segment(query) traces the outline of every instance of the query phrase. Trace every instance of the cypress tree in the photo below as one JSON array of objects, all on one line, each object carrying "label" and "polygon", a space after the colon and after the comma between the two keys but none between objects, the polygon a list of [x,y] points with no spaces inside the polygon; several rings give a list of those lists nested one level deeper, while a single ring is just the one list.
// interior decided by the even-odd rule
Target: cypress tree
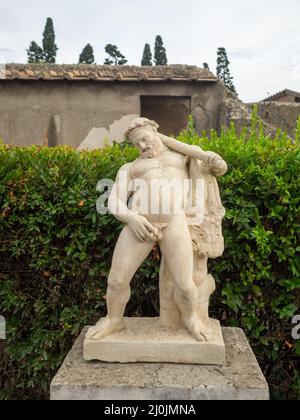
[{"label": "cypress tree", "polygon": [[35,41],[32,41],[32,42],[27,50],[28,62],[29,63],[41,63],[44,61],[43,50]]},{"label": "cypress tree", "polygon": [[92,46],[90,45],[92,44],[87,44],[80,55],[79,60],[79,64],[94,64],[95,62],[94,51]]},{"label": "cypress tree", "polygon": [[108,55],[108,56],[105,60],[104,64],[109,65],[123,65],[127,64],[127,61],[125,57],[118,49],[116,45],[108,44],[105,48],[105,50]]},{"label": "cypress tree", "polygon": [[166,50],[163,44],[163,41],[161,36],[159,34],[156,38],[155,45],[155,52],[154,57],[155,65],[167,65],[168,63]]},{"label": "cypress tree", "polygon": [[222,47],[218,49],[217,56],[217,77],[224,82],[225,86],[234,93],[237,94],[233,81],[233,77],[231,75],[229,67],[230,63],[230,62],[227,55],[226,49]]},{"label": "cypress tree", "polygon": [[56,57],[58,49],[57,45],[55,43],[55,34],[54,29],[53,22],[52,18],[47,18],[47,20],[45,28],[43,35],[43,45],[44,61],[47,63],[55,63],[56,61]]},{"label": "cypress tree", "polygon": [[153,65],[152,60],[152,54],[150,45],[148,44],[149,43],[145,44],[141,66],[151,66]]}]

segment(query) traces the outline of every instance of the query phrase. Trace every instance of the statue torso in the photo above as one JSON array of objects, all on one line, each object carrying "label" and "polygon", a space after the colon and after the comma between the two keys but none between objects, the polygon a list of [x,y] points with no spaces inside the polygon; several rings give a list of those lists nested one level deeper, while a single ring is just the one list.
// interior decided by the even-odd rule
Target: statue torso
[{"label": "statue torso", "polygon": [[[187,157],[172,151],[165,150],[159,157],[146,159],[140,158],[133,163],[130,169],[130,177],[133,182],[132,195],[132,211],[144,215],[150,222],[157,223],[169,222],[178,211],[185,209],[189,190],[188,179]],[[141,204],[141,199],[146,206],[146,210]]]},{"label": "statue torso", "polygon": [[131,179],[139,178],[148,181],[152,179],[174,179],[174,176],[179,179],[184,179],[188,178],[187,161],[187,157],[172,151],[164,151],[160,156],[155,158],[145,159],[140,158],[133,162],[132,166],[130,170],[130,175]]}]

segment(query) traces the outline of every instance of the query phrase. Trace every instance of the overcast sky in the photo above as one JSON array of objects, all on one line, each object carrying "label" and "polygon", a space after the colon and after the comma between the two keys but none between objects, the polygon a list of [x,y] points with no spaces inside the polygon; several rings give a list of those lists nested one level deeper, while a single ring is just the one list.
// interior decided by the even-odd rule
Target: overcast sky
[{"label": "overcast sky", "polygon": [[236,87],[242,100],[249,101],[260,100],[285,88],[300,91],[300,0],[216,0],[212,1],[196,0],[57,0],[44,1],[38,0],[15,0],[11,2],[1,1],[0,17],[0,56],[8,62],[26,62],[26,49],[32,40],[41,44],[43,30],[47,16],[54,18],[57,44],[59,48],[57,63],[76,63],[83,47],[89,42],[94,46],[97,63],[103,64],[105,56],[104,48],[107,43],[116,44],[131,64],[140,64],[144,44],[147,42],[153,45],[156,34],[162,34],[170,64],[191,64],[202,66],[203,62],[208,62],[211,69],[215,72],[217,47],[223,46],[227,49]]}]

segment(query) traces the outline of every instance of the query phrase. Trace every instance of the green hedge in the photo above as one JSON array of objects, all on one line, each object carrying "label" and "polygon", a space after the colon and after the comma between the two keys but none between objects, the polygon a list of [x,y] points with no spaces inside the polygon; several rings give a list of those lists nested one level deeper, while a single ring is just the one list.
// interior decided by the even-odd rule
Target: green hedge
[{"label": "green hedge", "polygon": [[[7,341],[1,341],[0,382],[0,398],[47,398],[51,380],[83,326],[93,323],[105,314],[105,300],[106,282],[114,246],[122,226],[111,216],[99,216],[95,210],[95,202],[99,195],[95,189],[98,179],[114,178],[119,168],[138,154],[130,145],[126,144],[94,152],[77,152],[67,147],[53,148],[20,148],[0,147],[0,314],[6,316],[8,331]],[[210,268],[219,286],[212,303],[212,314],[222,319],[223,325],[240,326],[246,333],[268,380],[275,398],[300,398],[300,341],[294,341],[291,336],[291,318],[300,311],[299,209],[300,187],[300,155],[298,146],[282,134],[272,141],[253,128],[250,138],[244,133],[238,137],[232,127],[219,137],[213,133],[211,139],[198,137],[190,130],[181,136],[181,140],[199,145],[222,155],[229,165],[228,174],[220,180],[222,199],[227,211],[224,227],[226,250],[223,257],[210,263]],[[159,252],[156,248],[133,281],[133,295],[126,312],[131,316],[156,316],[159,307],[158,289]]]}]

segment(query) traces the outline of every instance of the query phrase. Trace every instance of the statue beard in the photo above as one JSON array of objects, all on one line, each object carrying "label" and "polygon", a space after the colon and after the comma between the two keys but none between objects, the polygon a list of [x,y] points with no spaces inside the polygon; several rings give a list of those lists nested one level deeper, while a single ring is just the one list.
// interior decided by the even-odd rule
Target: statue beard
[{"label": "statue beard", "polygon": [[141,153],[142,160],[143,159],[148,159],[155,158],[161,155],[164,150],[164,148],[160,141],[161,140],[154,140],[152,144],[148,145],[145,151]]}]

